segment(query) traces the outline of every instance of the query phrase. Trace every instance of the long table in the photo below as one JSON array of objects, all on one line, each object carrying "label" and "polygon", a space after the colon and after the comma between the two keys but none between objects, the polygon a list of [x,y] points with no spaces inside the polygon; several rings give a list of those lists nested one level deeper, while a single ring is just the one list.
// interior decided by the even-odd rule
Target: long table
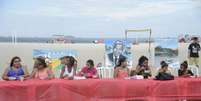
[{"label": "long table", "polygon": [[16,81],[0,81],[0,101],[127,101],[136,99],[140,99],[148,101],[166,101],[182,99],[201,99],[201,78],[177,78],[174,80],[167,81],[145,80],[130,80],[108,79],[98,79],[76,80],[64,80],[60,79],[48,80],[38,80]]}]

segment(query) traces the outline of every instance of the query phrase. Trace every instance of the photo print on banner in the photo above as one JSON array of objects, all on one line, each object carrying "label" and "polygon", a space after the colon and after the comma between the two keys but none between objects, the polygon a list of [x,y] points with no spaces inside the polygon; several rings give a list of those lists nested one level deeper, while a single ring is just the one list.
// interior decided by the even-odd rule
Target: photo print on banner
[{"label": "photo print on banner", "polygon": [[180,64],[179,66],[178,53],[178,43],[177,38],[169,38],[163,37],[165,38],[159,38],[155,39],[155,47],[156,45],[155,50],[155,65],[158,69],[160,66],[160,61],[164,61],[169,64],[169,67],[175,68],[179,68]]},{"label": "photo print on banner", "polygon": [[115,67],[117,65],[119,58],[126,57],[128,61],[128,67],[132,67],[132,57],[131,48],[132,44],[128,42],[120,40],[105,40],[105,65],[108,67]]},{"label": "photo print on banner", "polygon": [[72,56],[76,59],[78,55],[78,54],[77,50],[69,49],[34,49],[33,52],[33,59],[37,58],[38,57],[42,57],[46,59],[46,62],[49,68],[50,67],[52,69],[55,74],[56,78],[57,76],[58,78],[62,67],[61,64],[60,58],[66,56]]}]

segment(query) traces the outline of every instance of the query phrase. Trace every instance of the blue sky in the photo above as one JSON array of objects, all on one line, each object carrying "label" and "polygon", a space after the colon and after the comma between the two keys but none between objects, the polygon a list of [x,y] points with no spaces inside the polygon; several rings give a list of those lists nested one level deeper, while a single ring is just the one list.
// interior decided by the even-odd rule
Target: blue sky
[{"label": "blue sky", "polygon": [[[163,37],[163,36],[168,37],[176,36],[179,34],[201,34],[201,0],[0,0],[0,36],[8,36],[13,34],[17,34],[17,36],[46,37],[52,36],[53,34],[57,34],[72,35],[78,37],[124,37],[124,29],[141,28],[152,28],[153,32],[153,36],[158,37],[158,36]],[[140,33],[131,33],[130,37],[138,36],[142,34]],[[142,33],[144,36],[147,33]]]}]

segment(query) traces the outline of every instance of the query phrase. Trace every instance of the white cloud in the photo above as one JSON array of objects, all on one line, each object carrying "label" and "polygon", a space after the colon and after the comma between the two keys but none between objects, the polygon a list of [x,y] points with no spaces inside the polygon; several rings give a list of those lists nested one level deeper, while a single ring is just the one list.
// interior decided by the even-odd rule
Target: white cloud
[{"label": "white cloud", "polygon": [[9,11],[12,13],[24,15],[43,16],[64,17],[90,17],[102,18],[102,17],[113,20],[126,20],[132,18],[139,18],[144,17],[157,16],[165,14],[169,14],[175,12],[181,11],[182,10],[194,8],[200,6],[200,5],[193,1],[189,0],[175,0],[153,1],[152,2],[143,0],[144,1],[123,0],[125,1],[119,0],[112,0],[105,2],[101,0],[72,0],[74,1],[68,0],[48,0],[47,4],[43,4],[45,5],[43,6],[36,7],[36,9],[32,9],[26,8],[22,10],[17,10],[17,9]]},{"label": "white cloud", "polygon": [[182,10],[189,9],[199,6],[192,2],[188,1],[166,1],[164,2],[144,2],[140,4],[141,5],[136,8],[128,8],[127,10],[114,12],[109,13],[108,17],[113,18],[111,19],[124,20],[131,18],[149,17],[152,16],[159,16],[165,14],[169,14],[174,12],[178,12]]}]

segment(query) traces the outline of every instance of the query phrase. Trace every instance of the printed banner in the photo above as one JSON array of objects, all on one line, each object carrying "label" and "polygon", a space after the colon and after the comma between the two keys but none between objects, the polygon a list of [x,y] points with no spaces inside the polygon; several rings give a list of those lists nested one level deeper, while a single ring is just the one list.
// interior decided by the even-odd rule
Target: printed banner
[{"label": "printed banner", "polygon": [[131,48],[132,44],[128,42],[119,40],[114,41],[112,40],[106,40],[105,43],[105,62],[106,66],[111,67],[113,67],[117,65],[118,63],[119,58],[124,57],[126,57],[128,61],[128,67],[132,67],[132,59]]},{"label": "printed banner", "polygon": [[60,58],[64,56],[73,56],[75,59],[78,55],[78,54],[77,50],[67,49],[56,50],[54,49],[34,49],[33,52],[33,58],[42,57],[46,58],[46,62],[51,69],[52,69],[55,74],[56,77],[59,77],[60,71],[62,67],[60,64],[61,64],[60,62]]},{"label": "printed banner", "polygon": [[177,38],[159,38],[155,39],[155,46],[156,44],[155,51],[155,66],[158,68],[160,68],[160,62],[163,61],[164,61],[169,64],[169,67],[172,67],[179,68],[178,52],[178,43]]}]

